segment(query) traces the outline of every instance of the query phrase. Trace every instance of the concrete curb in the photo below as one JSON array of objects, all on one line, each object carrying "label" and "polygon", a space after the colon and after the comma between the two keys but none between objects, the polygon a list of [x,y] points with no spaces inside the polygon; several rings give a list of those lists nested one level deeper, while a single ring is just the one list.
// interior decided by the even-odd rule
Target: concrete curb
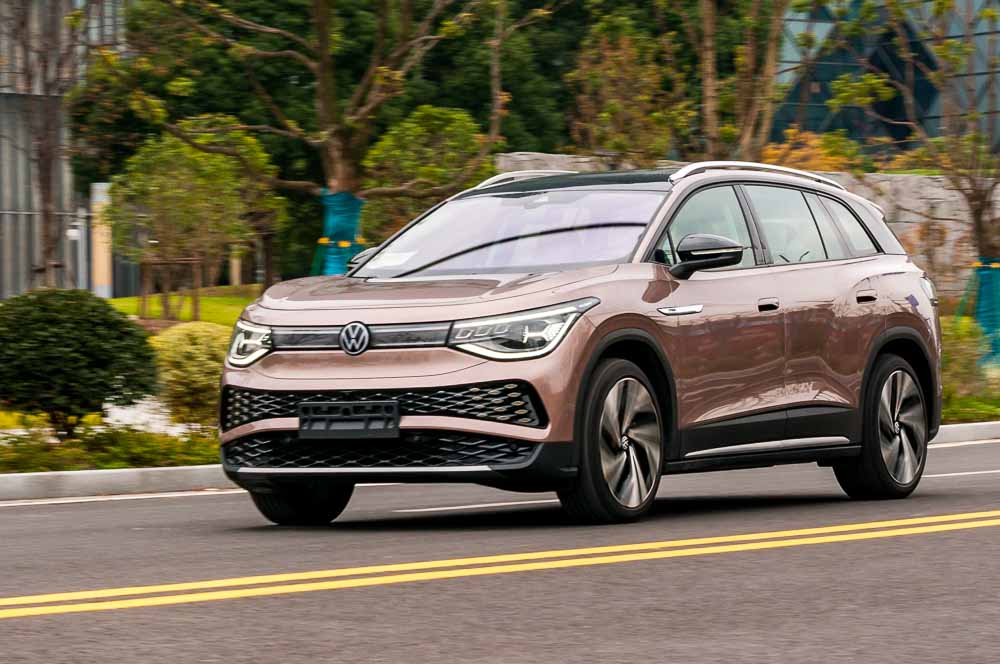
[{"label": "concrete curb", "polygon": [[224,474],[219,464],[210,465],[152,468],[21,473],[0,474],[0,500],[25,500],[36,499],[165,492],[207,489],[229,489],[235,486]]},{"label": "concrete curb", "polygon": [[[217,464],[161,468],[145,468],[0,474],[0,500],[22,500],[183,491],[206,489],[228,489],[234,487]],[[995,439],[1000,439],[1000,421],[968,424],[943,425],[933,443],[943,443]]]},{"label": "concrete curb", "polygon": [[942,425],[937,436],[933,439],[932,443],[946,443],[995,439],[1000,439],[1000,421],[974,423]]}]

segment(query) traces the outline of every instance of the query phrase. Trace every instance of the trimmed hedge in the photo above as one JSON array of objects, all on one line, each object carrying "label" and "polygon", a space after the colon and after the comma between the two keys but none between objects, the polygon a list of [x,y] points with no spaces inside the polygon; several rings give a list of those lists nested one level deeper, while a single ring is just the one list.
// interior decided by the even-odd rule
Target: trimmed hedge
[{"label": "trimmed hedge", "polygon": [[168,406],[175,421],[213,426],[217,423],[221,374],[231,334],[228,328],[213,323],[201,322],[192,322],[171,327],[150,340],[156,350],[160,384],[159,398]]},{"label": "trimmed hedge", "polygon": [[32,414],[45,413],[58,435],[71,438],[81,418],[90,413],[101,412],[105,404],[129,405],[154,392],[156,370],[153,351],[147,340],[146,332],[100,298],[86,291],[45,289],[29,292],[0,303],[0,408]]}]

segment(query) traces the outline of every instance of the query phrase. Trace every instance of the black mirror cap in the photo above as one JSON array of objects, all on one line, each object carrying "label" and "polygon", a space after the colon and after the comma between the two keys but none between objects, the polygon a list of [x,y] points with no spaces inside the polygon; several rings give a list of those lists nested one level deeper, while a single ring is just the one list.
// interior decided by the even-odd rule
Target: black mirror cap
[{"label": "black mirror cap", "polygon": [[347,267],[348,272],[352,271],[367,261],[376,253],[379,248],[377,245],[365,249],[356,254],[348,260],[346,268]]},{"label": "black mirror cap", "polygon": [[691,234],[684,237],[677,246],[677,252],[680,262],[672,267],[670,271],[676,278],[686,279],[696,271],[736,265],[742,261],[744,248],[742,244],[725,237],[711,234]]}]

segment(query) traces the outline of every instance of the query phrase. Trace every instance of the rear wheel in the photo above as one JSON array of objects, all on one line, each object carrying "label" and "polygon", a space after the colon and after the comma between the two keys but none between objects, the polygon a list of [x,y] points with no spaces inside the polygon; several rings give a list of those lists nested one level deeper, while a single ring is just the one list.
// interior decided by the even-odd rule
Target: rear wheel
[{"label": "rear wheel", "polygon": [[581,433],[579,471],[573,487],[559,492],[559,498],[565,510],[575,519],[590,522],[620,522],[638,519],[651,508],[660,481],[663,444],[660,411],[652,385],[642,370],[630,361],[611,358],[600,363],[595,371],[583,403],[586,412],[584,429]]},{"label": "rear wheel", "polygon": [[327,525],[344,511],[352,495],[354,488],[353,484],[338,484],[336,485],[311,485],[275,487],[270,493],[252,492],[251,497],[256,507],[264,517],[278,525],[313,526]]},{"label": "rear wheel", "polygon": [[926,460],[928,443],[926,405],[920,384],[911,366],[899,356],[887,355],[878,359],[873,370],[872,378],[864,406],[864,438],[861,456],[834,465],[836,477],[844,491],[853,498],[870,499],[903,498],[913,492],[921,479]]}]

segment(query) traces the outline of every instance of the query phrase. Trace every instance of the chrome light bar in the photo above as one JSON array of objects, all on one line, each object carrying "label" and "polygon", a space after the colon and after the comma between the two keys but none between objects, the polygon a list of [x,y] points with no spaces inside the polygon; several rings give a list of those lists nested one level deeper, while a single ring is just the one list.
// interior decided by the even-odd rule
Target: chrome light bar
[{"label": "chrome light bar", "polygon": [[689,176],[711,170],[749,170],[761,172],[771,172],[800,177],[822,183],[846,191],[845,187],[834,180],[807,171],[779,166],[752,162],[730,161],[705,161],[688,164],[669,176],[669,181],[673,183]]}]

